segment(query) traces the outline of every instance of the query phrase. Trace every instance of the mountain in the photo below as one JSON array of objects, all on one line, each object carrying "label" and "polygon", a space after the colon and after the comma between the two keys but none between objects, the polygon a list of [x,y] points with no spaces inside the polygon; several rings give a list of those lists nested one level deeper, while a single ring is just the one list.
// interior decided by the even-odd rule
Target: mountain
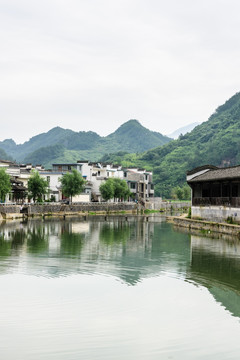
[{"label": "mountain", "polygon": [[190,124],[189,124],[176,130],[175,131],[168,135],[166,135],[170,138],[176,139],[181,135],[185,135],[187,133],[192,131],[196,126],[200,124],[199,122],[195,122]]},{"label": "mountain", "polygon": [[4,151],[4,150],[0,148],[0,159],[2,160],[6,160],[13,161],[13,158]]},{"label": "mountain", "polygon": [[[202,165],[209,164],[221,167],[228,166],[233,166],[240,163],[240,93],[237,93],[222,105],[217,108],[213,115],[205,122],[195,127],[191,132],[184,135],[180,135],[178,139],[170,142],[163,146],[149,150],[142,154],[126,154],[117,158],[121,160],[121,164],[125,166],[138,166],[146,168],[153,171],[155,187],[155,195],[169,198],[171,194],[171,188],[185,184],[186,180],[186,171]],[[112,157],[117,157],[113,153]]]},{"label": "mountain", "polygon": [[154,169],[154,181],[156,184],[156,194],[169,197],[171,192],[171,188],[185,183],[186,179],[186,171],[202,165],[209,164],[222,167],[227,166],[232,166],[240,163],[240,93],[237,93],[222,105],[218,107],[214,114],[210,116],[209,120],[195,127],[191,132],[184,135],[162,147],[147,151],[146,153],[139,157],[140,162],[147,164]]},{"label": "mountain", "polygon": [[159,133],[151,131],[144,127],[136,120],[129,120],[118,128],[115,132],[105,137],[101,137],[96,133],[91,131],[85,132],[83,131],[77,132],[67,129],[56,127],[47,132],[33,137],[28,141],[18,146],[11,138],[0,142],[0,147],[19,162],[27,162],[35,164],[42,164],[49,168],[53,162],[71,162],[79,160],[87,160],[96,161],[105,154],[120,151],[124,151],[130,153],[139,152],[143,152],[151,148],[163,145],[170,141],[171,139]]}]

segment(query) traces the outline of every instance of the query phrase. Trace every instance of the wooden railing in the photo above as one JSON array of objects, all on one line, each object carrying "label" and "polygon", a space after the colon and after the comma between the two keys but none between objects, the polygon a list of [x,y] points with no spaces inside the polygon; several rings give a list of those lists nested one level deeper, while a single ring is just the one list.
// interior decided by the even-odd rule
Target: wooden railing
[{"label": "wooden railing", "polygon": [[201,198],[193,198],[192,203],[193,206],[211,206],[209,205],[216,206],[223,206],[240,207],[240,198],[238,197],[232,197],[234,198],[226,197],[205,197]]}]

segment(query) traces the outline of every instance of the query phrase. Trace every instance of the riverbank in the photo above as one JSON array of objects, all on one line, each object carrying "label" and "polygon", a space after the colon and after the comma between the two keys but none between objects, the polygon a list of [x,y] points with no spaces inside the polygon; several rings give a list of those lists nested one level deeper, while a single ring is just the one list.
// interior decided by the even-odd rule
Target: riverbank
[{"label": "riverbank", "polygon": [[209,221],[191,219],[181,216],[167,216],[166,218],[168,222],[170,222],[179,227],[187,228],[189,231],[196,230],[200,231],[203,233],[209,234],[214,233],[222,234],[234,236],[240,238],[240,225],[213,222]]},{"label": "riverbank", "polygon": [[[188,208],[188,204],[180,202],[170,203],[163,203],[166,204],[157,210],[152,210],[148,206],[144,207],[140,204],[133,202],[120,202],[116,203],[98,202],[92,202],[90,203],[77,203],[69,204],[55,203],[33,204],[18,205],[8,204],[0,204],[0,220],[11,220],[20,218],[37,217],[44,217],[49,216],[58,217],[87,215],[110,214],[119,214],[123,213],[130,214],[143,214],[145,210],[147,213],[156,212],[162,212],[164,213],[169,212],[186,211]],[[145,203],[148,205],[152,203]]]},{"label": "riverbank", "polygon": [[71,216],[86,215],[118,213],[127,213],[136,214],[141,210],[139,206],[135,203],[86,203],[70,204],[53,203],[49,204],[28,204],[23,206],[17,205],[0,205],[0,220],[11,220],[21,218],[48,216],[59,217]]}]

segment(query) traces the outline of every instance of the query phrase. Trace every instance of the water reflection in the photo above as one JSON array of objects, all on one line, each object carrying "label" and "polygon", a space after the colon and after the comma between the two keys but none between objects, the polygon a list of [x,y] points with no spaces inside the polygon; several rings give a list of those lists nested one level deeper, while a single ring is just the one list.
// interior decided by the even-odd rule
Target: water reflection
[{"label": "water reflection", "polygon": [[61,221],[50,221],[35,220],[17,223],[0,224],[0,274],[17,273],[51,278],[76,274],[98,274],[115,277],[126,284],[133,286],[145,278],[158,276],[163,273],[168,276],[182,279],[207,288],[218,302],[234,315],[240,317],[239,297],[240,293],[240,244],[238,240],[213,239],[202,236],[191,235],[174,230],[172,225],[153,217],[145,218],[128,217],[108,218],[101,217],[86,221],[71,220]]},{"label": "water reflection", "polygon": [[[99,218],[88,221],[69,220],[65,221],[44,221],[36,220],[20,223],[15,227],[11,224],[0,224],[0,244],[1,272],[16,271],[39,276],[59,276],[77,273],[99,273],[117,277],[130,285],[134,285],[145,277],[157,275],[162,271],[174,274],[185,273],[190,260],[190,236],[183,234],[178,234],[176,242],[176,233],[169,224],[159,221],[154,221],[154,217],[146,219],[141,217],[137,218],[133,217],[120,217],[116,218]],[[9,257],[13,258],[11,262]]]},{"label": "water reflection", "polygon": [[187,277],[198,284],[201,284],[208,288],[216,300],[222,304],[234,315],[240,317],[240,245],[239,240],[233,238],[229,240],[223,239],[218,239],[203,237],[192,235],[191,240],[192,257],[191,266],[188,272]]}]

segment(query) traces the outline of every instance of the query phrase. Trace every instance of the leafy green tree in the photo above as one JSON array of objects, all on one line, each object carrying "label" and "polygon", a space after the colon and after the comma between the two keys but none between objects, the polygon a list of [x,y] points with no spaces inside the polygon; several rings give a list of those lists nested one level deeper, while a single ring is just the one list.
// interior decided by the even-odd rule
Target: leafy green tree
[{"label": "leafy green tree", "polygon": [[32,171],[32,173],[28,181],[28,193],[30,198],[33,198],[34,203],[36,200],[41,201],[42,201],[44,195],[48,193],[49,186],[48,181],[41,177],[37,171]]},{"label": "leafy green tree", "polygon": [[114,183],[113,179],[108,179],[108,180],[101,184],[99,190],[100,188],[100,192],[103,199],[107,201],[113,198],[114,196]]},{"label": "leafy green tree", "polygon": [[187,184],[186,183],[183,187],[183,199],[186,200],[190,200],[191,198],[191,189],[189,185]]},{"label": "leafy green tree", "polygon": [[74,196],[82,193],[84,189],[84,186],[86,182],[83,178],[81,174],[75,169],[73,169],[72,172],[68,172],[62,176],[60,180],[62,187],[62,192],[66,197],[70,197],[71,203],[72,201],[72,197]]},{"label": "leafy green tree", "polygon": [[114,198],[120,199],[124,199],[125,200],[129,197],[131,192],[130,191],[126,182],[126,181],[123,180],[118,178],[115,178],[113,179],[114,183]]},{"label": "leafy green tree", "polygon": [[185,200],[190,200],[191,196],[191,191],[190,187],[186,184],[181,187],[179,186],[174,187],[171,192],[171,197],[172,199]]},{"label": "leafy green tree", "polygon": [[109,200],[113,198],[126,200],[130,195],[131,193],[127,185],[126,181],[123,180],[118,178],[110,178],[100,185],[100,191],[102,196],[105,200]]},{"label": "leafy green tree", "polygon": [[0,169],[0,199],[1,201],[5,201],[5,198],[7,194],[11,191],[11,187],[10,176],[6,173],[5,169]]}]

